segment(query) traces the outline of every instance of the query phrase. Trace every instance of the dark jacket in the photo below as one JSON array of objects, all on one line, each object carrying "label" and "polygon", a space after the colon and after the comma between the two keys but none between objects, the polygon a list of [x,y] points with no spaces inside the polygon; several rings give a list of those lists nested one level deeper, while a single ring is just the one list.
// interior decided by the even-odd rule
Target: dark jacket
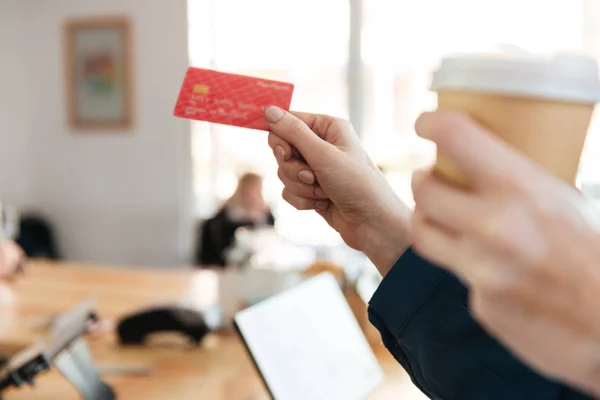
[{"label": "dark jacket", "polygon": [[578,400],[591,398],[536,373],[521,362],[481,328],[471,315],[468,308],[468,291],[454,276],[424,260],[409,249],[386,276],[370,302],[369,319],[380,332],[385,345],[397,360],[406,370],[415,384],[432,399],[453,400],[519,400],[523,399],[542,400]]},{"label": "dark jacket", "polygon": [[[196,265],[207,266],[226,266],[225,251],[233,244],[235,232],[239,227],[253,227],[257,225],[254,221],[232,221],[229,217],[224,207],[214,217],[207,220],[201,225],[198,233],[194,261]],[[270,212],[267,217],[267,224],[273,226],[276,221]]]}]

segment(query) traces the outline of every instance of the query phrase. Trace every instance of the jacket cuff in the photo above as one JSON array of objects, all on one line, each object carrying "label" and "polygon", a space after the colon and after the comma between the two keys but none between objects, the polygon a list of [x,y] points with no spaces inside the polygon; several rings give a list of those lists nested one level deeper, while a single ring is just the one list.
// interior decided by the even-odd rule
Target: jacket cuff
[{"label": "jacket cuff", "polygon": [[420,309],[433,294],[445,278],[450,277],[448,273],[421,258],[410,247],[401,257],[387,274],[373,296],[369,303],[369,318],[372,324],[381,332],[387,332],[395,338],[399,337]]}]

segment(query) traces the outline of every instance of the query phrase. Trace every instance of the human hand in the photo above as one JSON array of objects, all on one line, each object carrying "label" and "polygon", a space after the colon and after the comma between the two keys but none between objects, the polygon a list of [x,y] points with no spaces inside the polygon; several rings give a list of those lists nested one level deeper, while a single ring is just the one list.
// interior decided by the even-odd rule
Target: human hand
[{"label": "human hand", "polygon": [[282,195],[285,200],[299,210],[316,210],[340,235],[349,246],[365,253],[384,276],[408,245],[408,224],[410,211],[395,194],[381,173],[367,155],[352,127],[347,121],[328,116],[304,113],[289,113],[270,106],[265,115],[270,128],[269,145],[273,150],[279,165],[278,175],[285,186]]},{"label": "human hand", "polygon": [[0,243],[0,279],[4,278],[4,279],[13,277],[19,270],[23,268],[26,258],[25,254],[21,248],[13,241],[8,240]]},{"label": "human hand", "polygon": [[600,237],[597,212],[576,190],[554,177],[503,142],[499,138],[460,114],[445,112],[435,112],[422,115],[415,126],[419,135],[436,143],[440,151],[457,165],[470,184],[468,189],[451,186],[431,172],[418,172],[413,179],[413,190],[416,205],[413,222],[413,244],[416,251],[432,261],[451,270],[470,287],[470,308],[480,322],[506,345],[539,371],[600,395]]}]

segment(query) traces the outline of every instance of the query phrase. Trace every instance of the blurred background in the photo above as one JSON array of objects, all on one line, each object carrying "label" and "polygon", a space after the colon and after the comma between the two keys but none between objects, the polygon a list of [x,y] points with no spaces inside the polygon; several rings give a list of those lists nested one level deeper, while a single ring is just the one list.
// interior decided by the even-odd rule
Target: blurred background
[{"label": "blurred background", "polygon": [[[61,253],[70,260],[154,266],[188,265],[193,259],[195,223],[214,214],[221,202],[232,194],[241,173],[251,171],[264,175],[264,195],[277,218],[276,229],[283,236],[299,243],[333,244],[340,240],[315,214],[296,212],[281,201],[275,163],[263,133],[172,118],[172,110],[186,67],[190,65],[290,81],[296,85],[292,107],[297,110],[326,113],[350,119],[377,164],[381,166],[401,197],[410,202],[409,182],[412,169],[432,162],[434,148],[414,136],[413,123],[420,112],[435,106],[435,96],[428,91],[429,76],[442,55],[454,52],[485,50],[500,44],[517,45],[535,52],[581,49],[599,54],[600,6],[595,0],[457,0],[393,1],[323,0],[289,1],[197,0],[168,2],[148,0],[143,7],[138,0],[100,2],[67,0],[39,1],[1,0],[0,46],[5,56],[0,66],[3,88],[0,97],[0,199],[19,209],[41,211],[53,224]],[[133,32],[132,71],[135,123],[127,130],[83,132],[68,127],[62,27],[68,18],[121,14],[131,19]],[[590,185],[600,179],[598,123],[591,130],[581,169],[583,183]]]},{"label": "blurred background", "polygon": [[[329,114],[350,120],[368,151],[402,199],[411,205],[410,180],[412,171],[434,161],[434,147],[416,137],[412,124],[422,111],[435,108],[436,98],[428,89],[431,74],[444,54],[487,50],[514,45],[533,52],[584,51],[600,58],[600,3],[596,0],[221,0],[0,0],[0,210],[3,216],[3,238],[18,240],[32,260],[38,255],[68,264],[72,268],[153,269],[153,273],[216,270],[204,262],[206,228],[237,190],[239,177],[250,172],[263,178],[258,187],[269,211],[269,223],[234,224],[229,244],[218,248],[224,260],[217,268],[220,275],[226,266],[251,266],[266,270],[306,272],[322,261],[336,273],[359,293],[361,326],[366,326],[365,303],[381,278],[365,257],[345,247],[341,240],[316,214],[296,211],[281,200],[275,160],[267,143],[267,133],[174,118],[172,112],[187,66],[195,66],[292,82],[295,86],[292,109]],[[69,117],[74,109],[87,112],[72,81],[78,67],[76,56],[103,41],[94,39],[71,39],[69,27],[80,27],[97,18],[116,18],[128,27],[127,46],[120,48],[109,34],[104,40],[118,47],[117,63],[127,59],[128,73],[122,83],[127,89],[115,97],[117,104],[129,106],[125,123],[116,126],[77,124]],[[600,199],[600,119],[594,118],[581,164],[580,183],[585,192]],[[288,286],[288,280],[267,284],[260,277],[257,289],[245,299],[250,302]],[[205,296],[182,295],[185,301],[202,302],[215,285],[194,275],[190,285]],[[27,246],[38,239],[48,246],[37,254]],[[105,293],[105,288],[90,288],[79,295]],[[243,229],[260,225],[260,230]]]}]

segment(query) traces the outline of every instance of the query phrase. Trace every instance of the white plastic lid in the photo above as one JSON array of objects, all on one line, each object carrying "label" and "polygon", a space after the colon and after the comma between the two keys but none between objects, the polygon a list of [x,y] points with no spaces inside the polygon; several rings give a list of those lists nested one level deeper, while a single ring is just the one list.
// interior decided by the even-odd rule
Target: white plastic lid
[{"label": "white plastic lid", "polygon": [[600,102],[600,83],[598,66],[595,60],[587,56],[575,54],[560,54],[550,57],[521,53],[519,54],[470,54],[451,56],[443,59],[439,69],[434,73],[431,87],[432,91],[459,90],[503,94],[593,104]]}]

